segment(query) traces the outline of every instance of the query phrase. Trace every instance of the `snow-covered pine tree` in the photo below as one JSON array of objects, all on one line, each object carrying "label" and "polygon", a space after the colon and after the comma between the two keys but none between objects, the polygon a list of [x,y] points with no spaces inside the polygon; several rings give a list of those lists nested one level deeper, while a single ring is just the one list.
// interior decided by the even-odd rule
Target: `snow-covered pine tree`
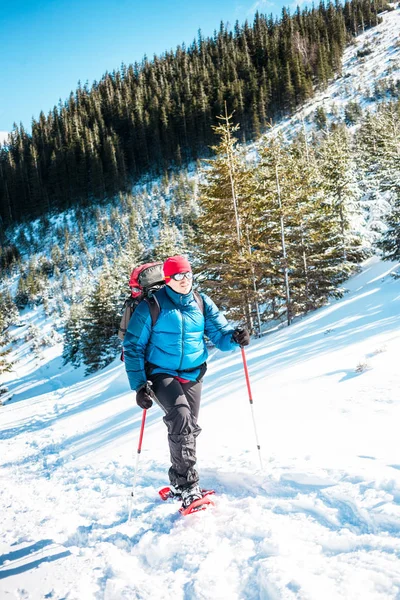
[{"label": "snow-covered pine tree", "polygon": [[76,367],[80,366],[83,357],[82,352],[83,320],[85,312],[85,306],[81,303],[71,304],[68,318],[65,324],[63,335],[63,352],[62,356],[65,364],[70,363]]},{"label": "snow-covered pine tree", "polygon": [[16,292],[15,297],[15,302],[18,309],[22,310],[28,305],[29,301],[29,294],[26,282],[25,276],[21,274],[19,278]]},{"label": "snow-covered pine tree", "polygon": [[378,246],[382,251],[384,260],[400,260],[400,198],[398,200],[394,202],[386,219],[387,230],[383,235],[381,240],[378,242]]},{"label": "snow-covered pine tree", "polygon": [[[11,342],[7,332],[9,325],[13,323],[18,316],[18,311],[9,293],[5,292],[0,294],[0,373],[8,372],[12,370],[12,363],[9,359],[10,349],[5,347]],[[1,396],[1,389],[0,394]]]},{"label": "snow-covered pine tree", "polygon": [[196,179],[189,180],[188,176],[181,172],[177,180],[173,186],[173,193],[170,202],[170,223],[174,223],[178,228],[182,236],[185,248],[190,248],[193,244],[194,232],[193,228],[196,220],[199,215],[198,194]]},{"label": "snow-covered pine tree", "polygon": [[290,236],[292,260],[292,269],[290,275],[292,294],[292,302],[294,314],[304,313],[319,307],[324,304],[330,295],[338,295],[337,287],[343,279],[342,270],[342,253],[337,244],[337,229],[335,221],[331,219],[329,204],[325,203],[323,180],[318,168],[318,163],[314,147],[308,141],[304,132],[293,141],[289,148],[290,161],[288,167],[291,175],[290,180],[291,186],[290,191],[294,208],[293,224],[290,229]]},{"label": "snow-covered pine tree", "polygon": [[[0,374],[12,371],[13,363],[9,359],[10,349],[5,349],[3,348],[9,344],[9,340],[6,333],[1,330],[2,325],[0,320]],[[0,405],[2,404],[5,397],[9,390],[7,386],[0,384]]]},{"label": "snow-covered pine tree", "polygon": [[383,257],[388,260],[397,260],[400,256],[400,101],[389,103],[380,107],[375,117],[376,160],[379,166],[379,182],[381,190],[389,194],[390,206],[386,221],[387,229],[378,245],[383,252]]},{"label": "snow-covered pine tree", "polygon": [[288,230],[293,223],[294,210],[292,193],[292,184],[288,151],[281,138],[274,138],[270,137],[259,148],[259,160],[253,173],[254,179],[250,217],[251,242],[255,250],[253,256],[256,266],[256,270],[262,302],[266,307],[263,318],[278,318],[284,311],[288,325],[292,319],[290,275],[292,255],[289,249]]},{"label": "snow-covered pine tree", "polygon": [[376,116],[367,111],[355,134],[355,158],[357,169],[359,184],[362,194],[361,201],[361,205],[364,215],[363,238],[370,249],[372,250],[387,228],[385,224],[386,215],[390,212],[390,194],[382,188],[381,181],[381,169],[379,155],[381,151],[378,147],[376,120]]},{"label": "snow-covered pine tree", "polygon": [[354,270],[356,264],[365,257],[365,248],[363,248],[357,225],[362,218],[359,200],[362,193],[358,185],[356,169],[348,131],[345,126],[339,126],[325,133],[317,150],[319,159],[319,166],[325,197],[325,201],[330,209],[329,214],[333,226],[336,225],[337,247],[341,247],[343,280]]},{"label": "snow-covered pine tree", "polygon": [[132,211],[129,216],[129,220],[126,225],[126,229],[122,230],[126,237],[123,241],[112,266],[111,273],[114,280],[113,286],[120,290],[120,294],[126,294],[128,290],[128,283],[130,274],[134,267],[141,263],[144,250],[144,245],[139,236],[139,227],[140,221],[136,211]]},{"label": "snow-covered pine tree", "polygon": [[219,117],[221,123],[213,129],[220,139],[218,145],[213,148],[216,154],[215,159],[206,162],[207,166],[200,175],[199,197],[201,213],[196,223],[196,261],[199,266],[200,274],[199,280],[204,291],[210,292],[216,303],[222,308],[227,309],[229,316],[238,321],[245,320],[248,327],[253,328],[254,289],[247,242],[245,238],[249,211],[249,174],[243,167],[244,162],[241,158],[238,149],[235,134],[239,127],[232,124],[232,116]]},{"label": "snow-covered pine tree", "polygon": [[315,237],[318,233],[321,187],[316,164],[315,156],[303,131],[287,149],[286,168],[290,175],[287,181],[285,193],[287,205],[292,208],[292,213],[287,221],[289,225],[287,235],[290,251],[290,268],[291,308],[293,315],[305,313],[319,305],[316,296],[316,279],[318,275],[315,262]]},{"label": "snow-covered pine tree", "polygon": [[85,314],[82,320],[82,339],[81,344],[83,361],[87,368],[86,373],[92,373],[108,365],[115,357],[120,346],[120,342],[117,333],[119,319],[120,301],[119,289],[115,289],[113,278],[107,264],[102,271],[85,305]]},{"label": "snow-covered pine tree", "polygon": [[168,256],[172,256],[178,254],[183,254],[187,252],[187,248],[185,246],[184,240],[178,228],[175,224],[170,224],[164,221],[163,221],[160,228],[158,238],[154,245],[153,255],[155,260],[165,260]]},{"label": "snow-covered pine tree", "polygon": [[326,112],[323,106],[318,106],[315,112],[314,121],[316,125],[318,130],[325,130],[327,125],[327,117]]}]

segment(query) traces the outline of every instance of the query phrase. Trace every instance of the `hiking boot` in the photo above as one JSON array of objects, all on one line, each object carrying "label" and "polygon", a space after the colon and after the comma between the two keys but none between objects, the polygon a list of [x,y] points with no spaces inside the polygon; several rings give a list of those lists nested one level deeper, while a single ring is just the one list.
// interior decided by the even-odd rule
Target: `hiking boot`
[{"label": "hiking boot", "polygon": [[181,499],[183,488],[182,488],[178,486],[173,486],[171,483],[169,487],[170,489],[170,493],[172,497],[179,499]]},{"label": "hiking boot", "polygon": [[186,508],[196,500],[200,499],[204,496],[203,495],[198,485],[193,486],[195,487],[183,489],[181,493],[182,504],[184,508]]}]

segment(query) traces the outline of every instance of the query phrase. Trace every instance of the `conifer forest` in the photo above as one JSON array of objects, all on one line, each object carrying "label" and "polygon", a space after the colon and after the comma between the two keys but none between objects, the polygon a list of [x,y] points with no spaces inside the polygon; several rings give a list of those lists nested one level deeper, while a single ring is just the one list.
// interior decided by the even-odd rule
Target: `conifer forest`
[{"label": "conifer forest", "polygon": [[15,126],[5,147],[0,152],[0,215],[3,226],[73,206],[87,206],[93,199],[102,200],[127,189],[144,173],[160,173],[172,165],[180,166],[209,153],[209,146],[216,142],[212,128],[217,116],[223,113],[225,104],[240,126],[241,141],[256,138],[270,121],[289,113],[313,95],[314,85],[324,86],[334,73],[340,72],[343,50],[353,35],[378,23],[378,13],[384,5],[381,0],[351,0],[344,4],[322,3],[317,8],[298,10],[291,16],[285,8],[280,19],[256,14],[253,24],[236,25],[230,31],[222,23],[212,38],[202,39],[201,32],[189,47],[181,47],[149,60],[146,56],[140,64],[123,65],[91,86],[83,85],[47,114],[43,112],[32,123],[32,133],[28,134],[22,124]]}]

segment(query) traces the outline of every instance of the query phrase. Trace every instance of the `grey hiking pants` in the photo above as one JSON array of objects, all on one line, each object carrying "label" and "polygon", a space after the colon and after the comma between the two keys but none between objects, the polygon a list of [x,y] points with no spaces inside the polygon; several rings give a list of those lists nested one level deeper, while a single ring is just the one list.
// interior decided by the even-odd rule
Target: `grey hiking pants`
[{"label": "grey hiking pants", "polygon": [[187,488],[197,484],[199,480],[198,473],[194,467],[196,463],[196,439],[201,430],[197,422],[200,405],[202,382],[193,381],[183,384],[168,374],[156,374],[150,376],[158,403],[165,413],[163,420],[167,426],[171,465],[169,472],[170,483],[175,487]]}]

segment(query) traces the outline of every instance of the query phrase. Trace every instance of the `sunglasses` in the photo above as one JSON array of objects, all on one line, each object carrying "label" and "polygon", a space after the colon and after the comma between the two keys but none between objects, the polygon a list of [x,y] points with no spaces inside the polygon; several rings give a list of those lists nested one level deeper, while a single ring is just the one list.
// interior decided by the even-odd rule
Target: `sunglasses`
[{"label": "sunglasses", "polygon": [[181,281],[185,278],[189,280],[192,280],[193,276],[193,273],[191,272],[187,272],[185,273],[177,273],[169,277],[170,279],[174,279],[176,281]]}]

